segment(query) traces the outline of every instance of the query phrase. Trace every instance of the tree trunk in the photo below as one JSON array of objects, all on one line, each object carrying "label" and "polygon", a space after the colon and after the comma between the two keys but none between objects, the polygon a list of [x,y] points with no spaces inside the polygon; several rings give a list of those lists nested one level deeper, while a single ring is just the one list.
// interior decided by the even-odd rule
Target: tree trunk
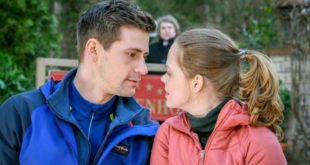
[{"label": "tree trunk", "polygon": [[292,164],[305,164],[310,163],[310,102],[310,68],[310,63],[309,59],[310,51],[310,28],[309,19],[310,15],[302,14],[302,8],[294,7],[290,14],[291,19],[290,36],[290,44],[293,49],[293,52],[291,56],[291,65],[292,85],[291,106],[292,112],[290,116],[290,120],[288,128],[286,135],[288,144],[287,157],[288,161]]}]

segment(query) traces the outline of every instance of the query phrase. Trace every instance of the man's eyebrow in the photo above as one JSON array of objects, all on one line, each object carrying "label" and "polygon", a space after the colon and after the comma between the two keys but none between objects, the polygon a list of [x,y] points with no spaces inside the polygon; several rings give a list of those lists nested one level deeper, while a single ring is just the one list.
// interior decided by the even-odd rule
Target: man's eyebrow
[{"label": "man's eyebrow", "polygon": [[[128,48],[125,50],[129,51],[127,50],[138,52],[140,53],[143,52],[141,49],[137,48],[132,47],[134,48]],[[149,52],[146,52],[142,55],[147,56],[149,55]]]},{"label": "man's eyebrow", "polygon": [[129,50],[138,52],[142,52],[142,50],[137,48],[126,48],[126,50]]},{"label": "man's eyebrow", "polygon": [[[128,47],[130,48],[126,48],[125,51],[132,51],[140,53],[144,52],[141,50],[142,49],[132,47]],[[146,57],[149,55],[149,52],[146,52],[142,55]]]}]

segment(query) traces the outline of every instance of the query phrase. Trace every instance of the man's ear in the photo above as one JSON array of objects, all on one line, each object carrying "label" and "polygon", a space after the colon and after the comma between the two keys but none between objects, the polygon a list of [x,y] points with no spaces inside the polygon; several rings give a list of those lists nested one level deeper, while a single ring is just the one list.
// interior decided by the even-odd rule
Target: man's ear
[{"label": "man's ear", "polygon": [[197,93],[202,90],[205,84],[204,77],[198,74],[192,79],[192,81],[191,85],[194,92]]},{"label": "man's ear", "polygon": [[93,60],[95,63],[98,59],[98,50],[99,42],[95,39],[92,38],[90,39],[86,42],[85,49],[85,53],[88,59],[89,58],[90,58],[92,62]]}]

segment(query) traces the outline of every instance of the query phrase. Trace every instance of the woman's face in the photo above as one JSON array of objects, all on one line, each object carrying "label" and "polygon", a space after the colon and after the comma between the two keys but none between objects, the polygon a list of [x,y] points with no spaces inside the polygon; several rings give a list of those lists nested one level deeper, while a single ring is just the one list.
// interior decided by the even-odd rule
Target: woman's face
[{"label": "woman's face", "polygon": [[184,107],[188,104],[190,96],[190,89],[189,82],[183,71],[179,65],[178,63],[178,59],[181,54],[181,49],[177,43],[175,42],[171,47],[169,51],[166,66],[166,73],[161,77],[161,81],[165,84],[166,100],[167,107],[172,108],[184,109]]}]

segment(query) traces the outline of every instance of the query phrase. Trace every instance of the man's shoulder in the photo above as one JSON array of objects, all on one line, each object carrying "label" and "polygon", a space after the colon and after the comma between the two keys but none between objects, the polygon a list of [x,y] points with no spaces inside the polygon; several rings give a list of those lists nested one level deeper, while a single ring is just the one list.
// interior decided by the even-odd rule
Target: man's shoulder
[{"label": "man's shoulder", "polygon": [[41,105],[45,103],[44,98],[40,91],[36,89],[34,90],[27,91],[13,96],[12,96],[5,101],[0,107],[0,111],[5,111],[2,109],[14,109],[17,111],[22,111],[26,109],[28,109],[28,111],[32,111],[36,107]]},{"label": "man's shoulder", "polygon": [[[0,107],[0,119],[3,123],[3,125],[1,125],[1,129],[4,130],[14,130],[19,133],[22,133],[18,131],[20,131],[24,132],[31,124],[31,115],[34,110],[39,106],[45,103],[43,100],[39,90],[33,90],[15,95],[6,100]],[[20,135],[15,135],[18,136],[22,136]]]},{"label": "man's shoulder", "polygon": [[35,105],[39,105],[45,103],[45,101],[44,97],[40,91],[41,90],[35,89],[33,90],[27,91],[23,93],[18,94],[14,96],[13,97],[14,100],[19,102],[20,103],[31,104],[35,106]]}]

